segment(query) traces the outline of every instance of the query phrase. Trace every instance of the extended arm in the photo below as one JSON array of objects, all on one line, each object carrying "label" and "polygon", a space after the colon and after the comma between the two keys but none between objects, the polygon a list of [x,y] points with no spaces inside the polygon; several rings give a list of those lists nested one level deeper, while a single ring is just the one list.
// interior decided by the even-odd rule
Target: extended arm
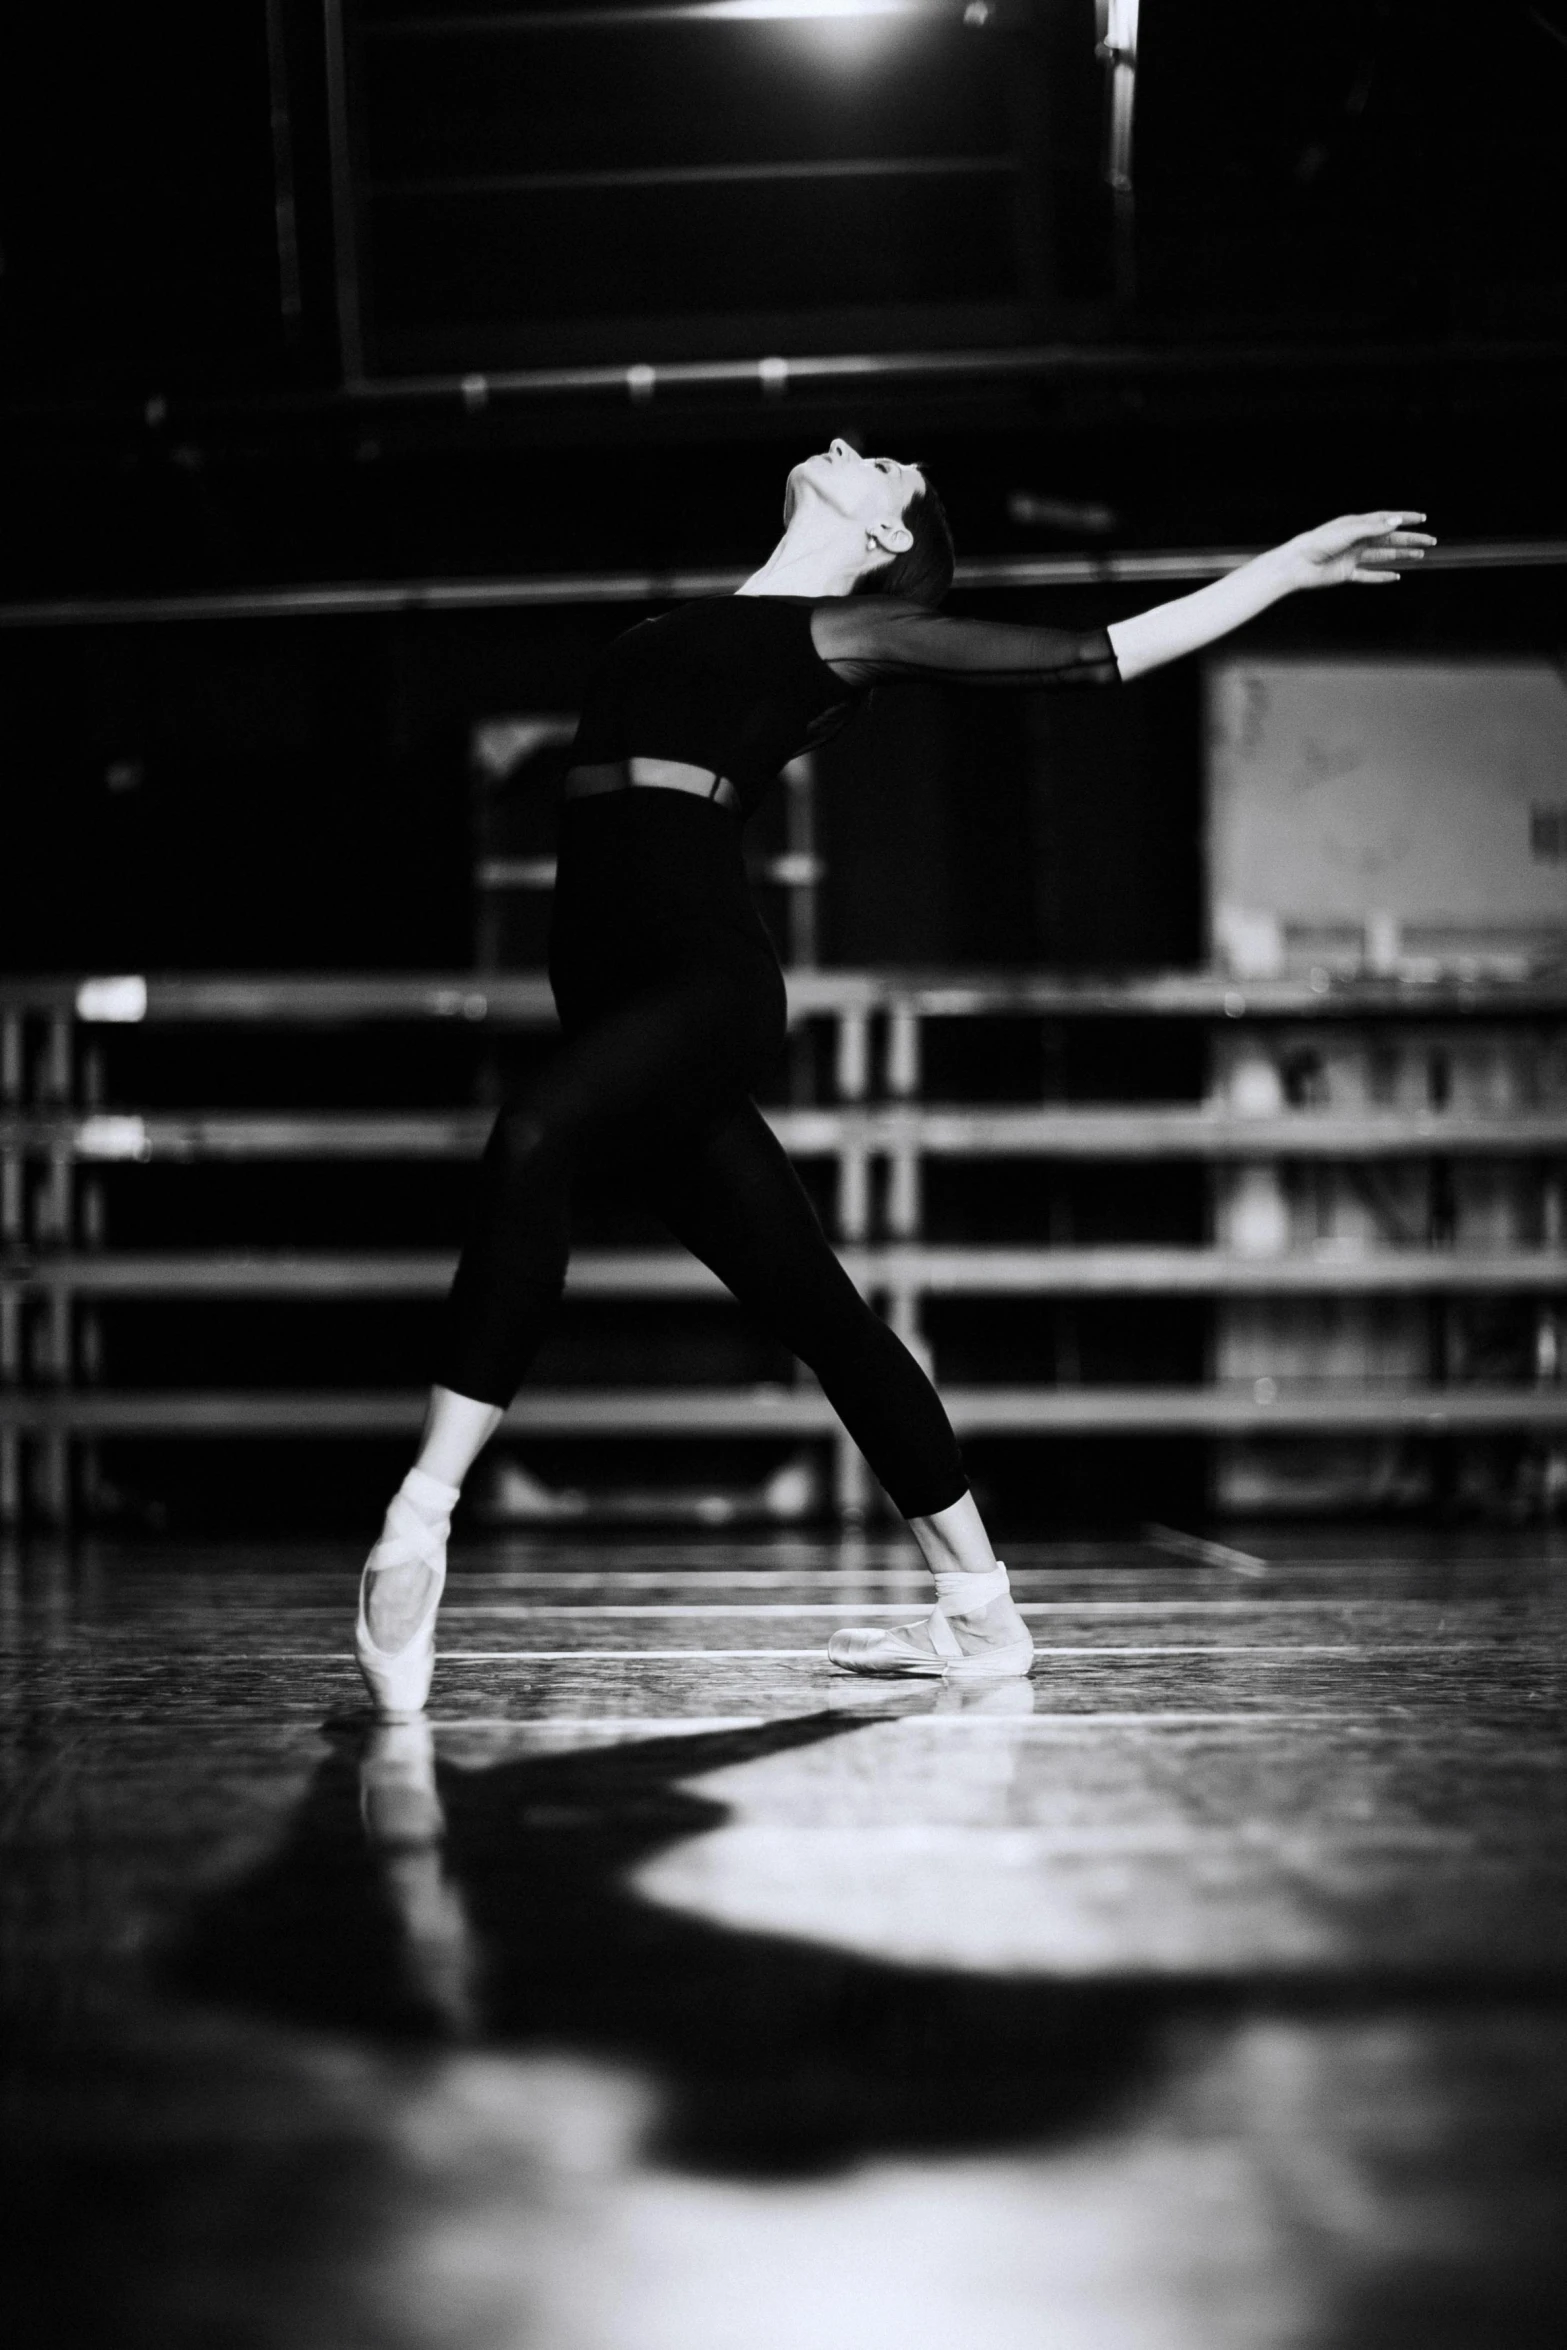
[{"label": "extended arm", "polygon": [[1406,526],[1423,522],[1424,515],[1400,510],[1340,518],[1268,551],[1202,589],[1111,625],[1108,634],[1122,678],[1129,679],[1216,642],[1286,595],[1307,588],[1340,584],[1383,584],[1397,579],[1399,569],[1420,560],[1435,538]]},{"label": "extended arm", "polygon": [[1350,581],[1366,585],[1396,578],[1399,567],[1417,561],[1435,539],[1405,526],[1423,521],[1422,514],[1388,512],[1341,518],[1269,551],[1205,588],[1103,629],[1080,632],[978,619],[947,617],[923,607],[874,596],[837,598],[817,603],[811,616],[815,649],[836,675],[855,685],[915,679],[947,680],[982,686],[1043,687],[1105,684],[1132,678],[1220,639],[1296,589]]},{"label": "extended arm", "polygon": [[1106,630],[1079,632],[978,619],[950,618],[922,606],[874,596],[826,600],[815,605],[810,621],[816,650],[834,673],[856,687],[898,680],[942,680],[980,686],[1039,687],[1114,683],[1118,673]]}]

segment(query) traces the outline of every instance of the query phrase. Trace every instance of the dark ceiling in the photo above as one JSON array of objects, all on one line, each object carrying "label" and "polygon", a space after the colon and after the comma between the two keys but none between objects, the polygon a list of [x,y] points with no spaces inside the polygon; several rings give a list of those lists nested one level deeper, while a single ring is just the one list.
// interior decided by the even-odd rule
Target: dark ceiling
[{"label": "dark ceiling", "polygon": [[[786,460],[835,430],[886,443],[939,469],[969,551],[1256,538],[1358,499],[1440,506],[1449,532],[1535,536],[1567,529],[1557,450],[1567,323],[1567,0],[1443,12],[1411,0],[1142,0],[1131,196],[1105,184],[1107,89],[1092,0],[934,0],[927,15],[837,24],[705,16],[687,6],[517,8],[475,0],[165,0],[142,9],[38,9],[9,33],[1,131],[7,594],[742,558],[771,525]],[[799,361],[890,356],[899,368],[822,382]],[[695,363],[691,380],[624,372]]]}]

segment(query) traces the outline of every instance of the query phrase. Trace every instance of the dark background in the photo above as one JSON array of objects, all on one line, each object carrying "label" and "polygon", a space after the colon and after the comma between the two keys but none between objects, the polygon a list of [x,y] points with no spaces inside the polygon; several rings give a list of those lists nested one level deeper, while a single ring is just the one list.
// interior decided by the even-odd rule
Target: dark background
[{"label": "dark background", "polygon": [[[596,649],[650,605],[580,603],[491,613],[82,623],[81,601],[299,585],[751,565],[772,543],[786,468],[835,433],[926,462],[942,486],[965,557],[1260,545],[1344,509],[1407,502],[1454,543],[1567,536],[1560,430],[1566,324],[1567,10],[1556,0],[1448,13],[1408,0],[1143,0],[1131,193],[1105,184],[1106,90],[1090,0],[999,1],[986,25],[600,24],[595,9],[438,11],[431,0],[346,0],[337,153],[323,0],[56,7],[10,25],[0,86],[1,751],[5,968],[451,968],[473,952],[469,728],[499,711],[573,707]],[[1114,700],[886,696],[823,765],[824,961],[1170,967],[1202,957],[1198,677],[1188,667]],[[408,1042],[335,1049],[146,1037],[115,1041],[108,1084],[125,1101],[445,1099],[484,1076]],[[311,1239],[366,1215],[390,1244],[456,1236],[461,1185],[385,1171],[371,1210],[317,1173],[181,1182],[133,1176],[110,1201],[111,1238]],[[1259,644],[1561,654],[1557,571],[1477,571],[1282,608],[1257,627]],[[964,1051],[980,1093],[1169,1099],[1201,1090],[1200,1054],[1166,1029],[1031,1042],[977,1034]],[[178,1378],[182,1345],[216,1377],[288,1377],[295,1325],[248,1308],[181,1340],[177,1313],[111,1331],[111,1378]],[[1201,1314],[1184,1308],[1125,1331],[1107,1306],[1077,1347],[1085,1376],[1200,1376]],[[764,397],[751,370],[627,396],[625,366],[835,354],[901,355],[904,369]],[[1089,626],[1158,599],[1141,588],[1094,586],[956,599],[954,606]],[[322,1360],[412,1380],[428,1337],[420,1315],[367,1342],[364,1310]],[[1120,1237],[1200,1238],[1201,1197],[1147,1186],[1106,1212]],[[1197,1493],[1200,1447],[1135,1447],[1133,1507]],[[941,1339],[954,1370],[1022,1371],[997,1305]],[[1091,1512],[1128,1473],[1091,1445],[1056,1465]],[[933,1202],[954,1232],[1005,1230],[1005,1170],[997,1197]],[[732,1343],[695,1333],[687,1363]]]}]

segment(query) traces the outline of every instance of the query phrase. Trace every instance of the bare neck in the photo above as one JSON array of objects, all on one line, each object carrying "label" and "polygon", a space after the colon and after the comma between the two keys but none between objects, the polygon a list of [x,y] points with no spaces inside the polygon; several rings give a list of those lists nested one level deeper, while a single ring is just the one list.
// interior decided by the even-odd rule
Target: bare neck
[{"label": "bare neck", "polygon": [[737,594],[756,596],[836,597],[851,594],[866,564],[859,530],[847,535],[840,524],[835,528],[824,528],[820,520],[804,513],[795,517],[763,565],[740,585]]}]

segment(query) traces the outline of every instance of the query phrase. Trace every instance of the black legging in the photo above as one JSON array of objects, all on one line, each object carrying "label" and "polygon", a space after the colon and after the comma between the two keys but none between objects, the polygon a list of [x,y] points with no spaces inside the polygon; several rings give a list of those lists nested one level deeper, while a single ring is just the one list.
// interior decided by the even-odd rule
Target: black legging
[{"label": "black legging", "polygon": [[437,1380],[458,1393],[505,1407],[534,1357],[565,1283],[572,1173],[584,1153],[613,1158],[679,1239],[810,1368],[896,1506],[907,1517],[931,1514],[959,1500],[967,1486],[951,1424],[922,1369],[844,1273],[790,1162],[749,1094],[781,1053],[786,1025],[782,975],[745,883],[739,822],[725,809],[676,790],[642,787],[565,803],[549,972],[566,1036],[545,1067],[500,1113],[481,1161],[476,1214],[452,1287]]}]

